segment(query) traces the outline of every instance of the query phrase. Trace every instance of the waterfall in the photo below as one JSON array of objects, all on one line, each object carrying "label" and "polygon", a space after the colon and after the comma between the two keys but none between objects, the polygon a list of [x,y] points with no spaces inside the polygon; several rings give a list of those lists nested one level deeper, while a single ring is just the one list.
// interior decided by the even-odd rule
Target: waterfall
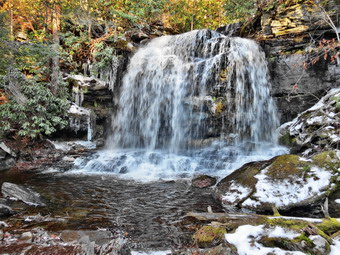
[{"label": "waterfall", "polygon": [[191,139],[198,138],[209,138],[206,130],[209,122],[209,115],[213,114],[211,107],[207,107],[208,101],[214,101],[211,96],[216,94],[216,90],[222,90],[218,96],[224,100],[220,105],[225,113],[221,137],[234,137],[234,143],[240,144],[246,141],[257,144],[261,142],[275,142],[275,130],[278,125],[277,110],[269,92],[268,72],[264,54],[253,40],[227,37],[219,33],[207,30],[200,30],[174,36],[166,36],[155,39],[141,49],[131,58],[127,73],[124,78],[119,104],[118,114],[113,119],[113,134],[110,139],[109,148],[125,148],[168,149],[172,152],[177,152],[187,147]]},{"label": "waterfall", "polygon": [[208,174],[218,176],[225,176],[245,163],[252,161],[268,159],[288,151],[276,145],[277,136],[275,130],[279,123],[275,103],[270,96],[270,84],[268,80],[268,72],[264,54],[256,42],[247,39],[228,37],[210,30],[200,30],[174,36],[165,36],[151,40],[147,45],[141,47],[130,60],[128,68],[122,82],[119,99],[119,106],[112,118],[112,133],[106,141],[106,149],[82,161],[77,162],[78,170],[88,172],[107,172],[117,174],[122,178],[131,178],[144,181],[164,179],[184,178],[199,174]]}]

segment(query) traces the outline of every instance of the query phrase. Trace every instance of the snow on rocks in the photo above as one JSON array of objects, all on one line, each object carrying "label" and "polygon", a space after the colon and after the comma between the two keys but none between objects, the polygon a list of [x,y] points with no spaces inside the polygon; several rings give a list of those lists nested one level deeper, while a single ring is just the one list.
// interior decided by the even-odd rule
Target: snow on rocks
[{"label": "snow on rocks", "polygon": [[308,159],[295,155],[285,155],[279,156],[267,161],[248,163],[225,178],[216,185],[215,196],[222,204],[225,208],[238,207],[260,212],[267,211],[271,211],[273,207],[283,210],[289,210],[296,207],[307,206],[320,202],[327,195],[333,193],[337,189],[335,176],[339,176],[340,164],[340,158],[338,151],[322,152],[316,155],[312,159]]},{"label": "snow on rocks", "polygon": [[259,242],[263,237],[276,238],[292,239],[298,237],[300,233],[295,233],[289,230],[284,229],[281,227],[269,228],[264,225],[255,226],[249,225],[244,225],[237,228],[235,232],[230,234],[224,234],[227,242],[235,246],[239,255],[248,255],[252,254],[261,255],[273,254],[280,255],[284,255],[288,254],[293,255],[304,255],[305,253],[298,251],[289,251],[289,253],[285,250],[275,247],[266,247]]},{"label": "snow on rocks", "polygon": [[331,248],[331,251],[329,255],[339,255],[340,253],[340,238],[337,239],[339,240],[335,240],[333,245],[329,248]]},{"label": "snow on rocks", "polygon": [[296,145],[300,148],[301,152],[308,150],[308,154],[311,154],[321,150],[326,150],[339,148],[340,142],[340,130],[339,126],[340,120],[340,88],[336,88],[329,91],[327,95],[322,98],[317,104],[297,116],[293,121],[284,124],[279,128],[281,135],[281,142],[287,145]]},{"label": "snow on rocks", "polygon": [[222,196],[222,201],[226,202],[227,203],[234,203],[235,201],[239,201],[246,197],[250,194],[252,190],[233,181],[232,180],[230,186],[229,190],[234,192],[232,192],[226,193],[226,194]]},{"label": "snow on rocks", "polygon": [[[309,172],[312,176],[308,178],[304,176],[299,177],[291,176],[281,180],[273,180],[268,174],[268,168],[263,170],[261,173],[255,176],[258,180],[254,194],[242,203],[242,206],[251,208],[259,206],[263,203],[268,203],[273,205],[278,208],[284,208],[288,206],[292,206],[294,204],[301,204],[301,202],[311,198],[319,196],[321,190],[327,188],[330,184],[331,173],[325,170],[315,167],[313,167]],[[295,180],[290,179],[295,177]]]}]

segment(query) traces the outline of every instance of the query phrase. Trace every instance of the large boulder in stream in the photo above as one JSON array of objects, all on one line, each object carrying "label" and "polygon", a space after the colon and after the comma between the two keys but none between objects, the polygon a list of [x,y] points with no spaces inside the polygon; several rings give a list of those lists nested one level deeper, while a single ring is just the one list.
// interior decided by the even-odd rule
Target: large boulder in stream
[{"label": "large boulder in stream", "polygon": [[339,189],[340,151],[336,150],[320,153],[309,159],[294,155],[285,155],[279,156],[267,161],[253,162],[245,165],[228,176],[219,182],[216,188],[215,196],[222,204],[226,208],[238,207],[260,212],[266,211],[270,211],[274,208],[286,211],[294,208],[308,206],[322,201],[325,197]]},{"label": "large boulder in stream", "polygon": [[3,197],[12,199],[19,200],[29,205],[40,206],[45,206],[39,193],[36,192],[26,187],[7,182],[4,182],[2,185],[1,190]]}]

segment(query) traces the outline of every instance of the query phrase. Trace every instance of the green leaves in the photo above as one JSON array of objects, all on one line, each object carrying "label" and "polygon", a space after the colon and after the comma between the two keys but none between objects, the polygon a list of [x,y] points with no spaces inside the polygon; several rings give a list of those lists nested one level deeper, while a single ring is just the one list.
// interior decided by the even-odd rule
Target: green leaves
[{"label": "green leaves", "polygon": [[17,75],[17,79],[20,79],[21,91],[26,97],[28,101],[24,104],[17,103],[13,98],[7,103],[0,105],[0,119],[2,120],[2,124],[0,127],[0,137],[12,132],[13,132],[21,136],[27,136],[31,138],[37,138],[40,134],[49,135],[59,129],[63,128],[68,124],[67,117],[67,111],[69,107],[69,103],[65,97],[58,97],[52,94],[48,86],[48,83],[38,82],[33,79],[27,79],[19,73]]}]

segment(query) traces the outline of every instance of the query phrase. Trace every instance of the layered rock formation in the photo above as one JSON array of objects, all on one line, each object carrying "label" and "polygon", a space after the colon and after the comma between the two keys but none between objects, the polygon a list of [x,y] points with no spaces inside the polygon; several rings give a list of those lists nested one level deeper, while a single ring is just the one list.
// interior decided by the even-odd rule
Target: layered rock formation
[{"label": "layered rock formation", "polygon": [[[283,5],[274,5],[270,8],[264,11],[260,16],[260,26],[255,28],[257,32],[256,37],[260,42],[266,52],[272,79],[272,94],[276,97],[279,110],[281,114],[281,123],[292,120],[299,113],[307,109],[317,102],[330,88],[340,87],[340,62],[339,58],[332,59],[331,56],[336,53],[331,50],[329,51],[319,46],[319,42],[324,40],[324,48],[333,43],[329,40],[336,39],[336,31],[328,19],[329,18],[334,22],[334,26],[339,26],[339,22],[337,14],[340,10],[340,2],[337,0],[327,1],[326,6],[321,7],[307,1],[302,1],[298,4],[287,7]],[[330,47],[339,47],[334,44]]]}]

